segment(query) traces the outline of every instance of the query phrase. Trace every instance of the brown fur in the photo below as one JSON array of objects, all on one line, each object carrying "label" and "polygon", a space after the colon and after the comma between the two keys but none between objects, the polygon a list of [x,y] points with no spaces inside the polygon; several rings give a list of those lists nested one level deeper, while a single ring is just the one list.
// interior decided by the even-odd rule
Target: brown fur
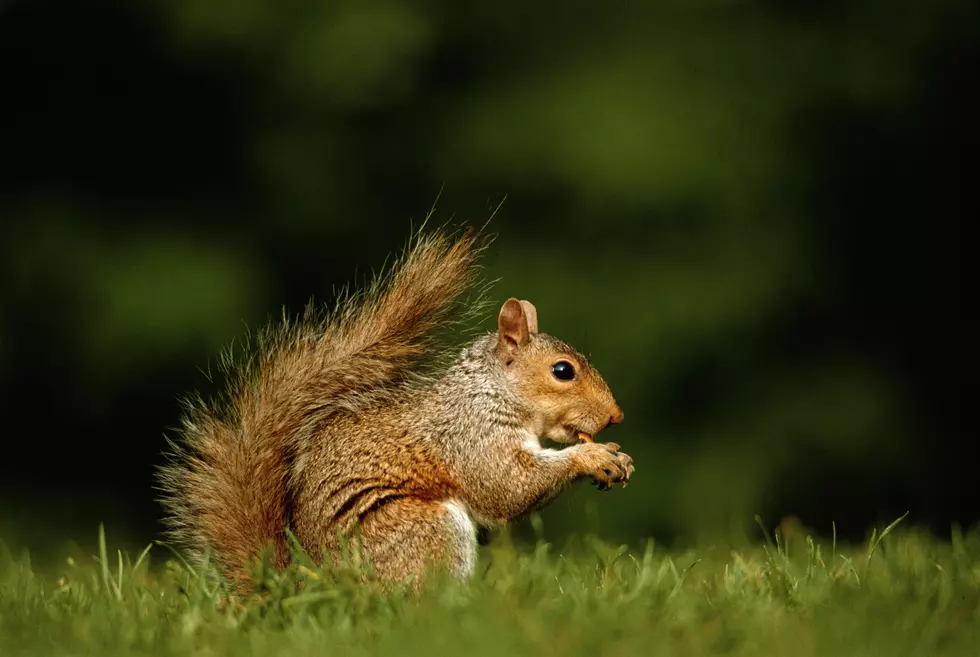
[{"label": "brown fur", "polygon": [[[441,232],[417,238],[390,275],[380,278],[361,296],[349,297],[324,318],[309,312],[300,323],[286,321],[261,335],[257,359],[230,366],[231,383],[224,403],[188,405],[181,440],[161,476],[173,536],[195,553],[213,550],[224,573],[241,588],[247,588],[246,563],[271,546],[277,567],[287,564],[285,529],[290,528],[310,554],[336,553],[340,536],[349,537],[357,529],[375,571],[386,582],[419,575],[435,561],[464,576],[472,570],[475,553],[475,524],[508,522],[542,506],[579,477],[591,477],[602,489],[630,478],[633,462],[614,445],[576,444],[562,450],[545,450],[537,442],[541,437],[572,444],[622,420],[622,413],[601,376],[582,355],[556,338],[538,333],[536,309],[528,302],[511,299],[501,308],[498,333],[474,339],[448,363],[451,352],[434,340],[438,330],[454,323],[455,300],[474,285],[477,256],[485,243],[472,231],[454,241]],[[577,371],[574,381],[558,381],[550,372],[558,359],[569,361]]]}]

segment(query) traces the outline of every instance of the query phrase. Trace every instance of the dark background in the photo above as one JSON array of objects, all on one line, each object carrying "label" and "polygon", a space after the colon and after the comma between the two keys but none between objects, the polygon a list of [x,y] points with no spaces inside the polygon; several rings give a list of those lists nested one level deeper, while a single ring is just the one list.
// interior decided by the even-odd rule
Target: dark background
[{"label": "dark background", "polygon": [[0,2],[0,428],[0,538],[41,550],[64,539],[92,539],[101,520],[115,537],[143,543],[160,530],[151,482],[168,427],[177,425],[180,394],[211,390],[203,374],[225,344],[287,308],[291,312],[382,265],[442,192],[434,221],[482,223],[506,196],[491,226],[499,237],[486,261],[498,302],[513,294],[537,303],[542,327],[590,353],[627,412],[614,438],[636,459],[638,473],[628,489],[601,495],[585,486],[560,498],[544,517],[550,535],[593,529],[614,538],[683,541],[745,535],[758,511],[771,524],[791,512],[818,531],[854,537],[903,513],[939,532],[978,520],[973,456],[977,321],[966,309],[976,300],[972,224],[979,217],[975,176],[980,115],[976,2],[841,2],[588,2],[310,1]]}]

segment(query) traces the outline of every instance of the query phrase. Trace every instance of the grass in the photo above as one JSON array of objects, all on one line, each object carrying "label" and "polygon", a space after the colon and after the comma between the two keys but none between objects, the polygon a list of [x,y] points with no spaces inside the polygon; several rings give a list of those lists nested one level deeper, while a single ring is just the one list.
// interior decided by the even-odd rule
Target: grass
[{"label": "grass", "polygon": [[789,546],[779,535],[740,553],[716,546],[687,552],[663,552],[650,543],[634,551],[590,537],[576,538],[560,551],[543,541],[522,549],[505,537],[483,550],[479,572],[468,586],[446,581],[434,582],[417,596],[358,583],[354,568],[325,571],[301,562],[282,573],[266,572],[269,596],[240,605],[226,605],[210,569],[190,570],[161,545],[131,556],[110,549],[101,531],[98,555],[65,559],[59,572],[37,573],[28,555],[13,556],[0,545],[0,656],[31,655],[400,655],[649,655],[977,655],[980,650],[980,532],[954,533],[949,541],[891,525],[862,546],[819,545],[807,536],[795,537]]}]

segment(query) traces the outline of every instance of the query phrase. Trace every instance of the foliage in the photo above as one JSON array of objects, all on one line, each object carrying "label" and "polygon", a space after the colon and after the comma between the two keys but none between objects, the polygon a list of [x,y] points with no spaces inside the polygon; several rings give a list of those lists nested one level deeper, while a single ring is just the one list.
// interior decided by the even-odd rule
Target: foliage
[{"label": "foliage", "polygon": [[241,602],[224,596],[208,565],[192,570],[170,556],[162,547],[147,548],[135,558],[109,549],[102,534],[98,558],[69,558],[53,577],[35,571],[29,557],[0,552],[0,654],[11,657],[33,655],[409,655],[450,654],[485,655],[761,654],[824,655],[974,655],[980,636],[980,532],[954,533],[952,541],[941,541],[921,531],[893,529],[894,524],[863,545],[846,546],[778,533],[764,545],[737,550],[707,545],[685,552],[665,551],[650,542],[635,551],[587,536],[572,538],[560,551],[540,537],[534,545],[522,547],[505,534],[483,553],[479,570],[470,585],[434,580],[418,594],[360,583],[355,565],[325,571],[302,558],[284,572],[265,571],[265,596]]},{"label": "foliage", "polygon": [[[1,144],[0,173],[0,419],[9,437],[0,464],[0,526],[36,535],[41,521],[71,534],[106,518],[143,541],[159,528],[149,483],[184,394],[213,391],[204,375],[224,347],[283,311],[297,314],[311,298],[330,304],[334,290],[383,265],[443,190],[435,219],[479,224],[507,197],[490,228],[500,236],[485,261],[496,301],[515,295],[536,302],[543,327],[591,355],[625,409],[626,421],[611,434],[636,460],[637,475],[629,490],[597,503],[588,527],[580,510],[595,498],[566,498],[547,511],[549,527],[635,540],[641,536],[703,540],[751,529],[752,513],[795,514],[824,527],[834,517],[848,535],[909,508],[922,521],[970,520],[973,475],[956,445],[977,435],[972,401],[963,393],[973,376],[977,327],[961,309],[973,303],[974,257],[967,224],[977,208],[971,166],[977,150],[979,4],[968,0],[809,2],[663,0],[659,2],[391,0],[160,0],[128,3],[0,1]],[[38,460],[36,437],[50,449]]]}]

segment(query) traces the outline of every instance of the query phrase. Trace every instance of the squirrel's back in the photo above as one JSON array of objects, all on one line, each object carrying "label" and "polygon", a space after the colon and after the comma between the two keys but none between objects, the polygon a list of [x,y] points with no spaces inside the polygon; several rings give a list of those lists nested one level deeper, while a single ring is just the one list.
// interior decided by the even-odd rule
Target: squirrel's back
[{"label": "squirrel's back", "polygon": [[354,411],[378,403],[402,387],[413,383],[428,364],[438,362],[446,350],[437,342],[439,331],[479,307],[479,303],[456,308],[455,301],[476,282],[477,258],[486,241],[472,230],[455,239],[440,230],[429,235],[416,234],[400,260],[362,293],[346,295],[330,313],[308,309],[300,321],[285,319],[260,333],[256,352],[239,361],[228,358],[223,362],[228,379],[226,392],[214,401],[187,401],[178,441],[172,441],[169,461],[161,470],[159,479],[171,537],[195,556],[211,550],[225,575],[243,585],[247,580],[245,564],[271,547],[274,566],[284,566],[288,558],[284,531],[291,523],[291,466],[301,445],[338,411]]}]

